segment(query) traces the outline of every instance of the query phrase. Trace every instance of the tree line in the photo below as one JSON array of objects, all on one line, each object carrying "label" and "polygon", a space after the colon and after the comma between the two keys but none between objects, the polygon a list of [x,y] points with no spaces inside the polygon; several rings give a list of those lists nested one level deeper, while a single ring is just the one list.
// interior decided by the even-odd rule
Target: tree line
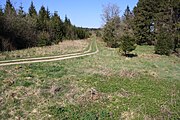
[{"label": "tree line", "polygon": [[31,47],[40,46],[45,46],[49,45],[56,44],[63,41],[64,40],[84,39],[89,37],[89,33],[87,29],[82,29],[84,28],[73,26],[69,18],[66,15],[64,21],[62,21],[56,10],[51,16],[49,9],[43,6],[42,5],[38,13],[32,1],[31,4],[29,8],[27,13],[23,10],[23,6],[22,5],[16,10],[10,0],[7,0],[4,8],[0,7],[0,51],[8,51],[27,48]]},{"label": "tree line", "polygon": [[107,44],[108,46],[113,47],[120,47],[120,50],[124,52],[124,54],[128,53],[135,49],[137,44],[138,45],[154,45],[155,47],[155,53],[163,55],[169,55],[173,53],[179,53],[180,55],[180,1],[178,0],[139,0],[136,7],[131,11],[127,5],[127,7],[122,17],[119,16],[119,7],[115,4],[109,4],[103,8],[103,12],[102,17],[105,22],[105,24],[103,28],[103,39]]}]

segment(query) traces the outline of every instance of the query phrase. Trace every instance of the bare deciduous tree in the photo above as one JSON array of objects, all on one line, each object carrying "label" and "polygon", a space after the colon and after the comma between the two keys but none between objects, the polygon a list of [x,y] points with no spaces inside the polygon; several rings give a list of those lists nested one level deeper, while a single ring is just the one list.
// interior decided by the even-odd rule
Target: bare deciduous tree
[{"label": "bare deciduous tree", "polygon": [[119,38],[118,35],[119,37],[118,33],[119,35],[120,23],[121,23],[119,15],[120,11],[118,6],[115,4],[109,4],[111,3],[108,4],[103,6],[103,8],[102,19],[104,23],[103,32],[103,39],[107,44],[107,46],[111,47],[116,48],[120,45],[118,45],[118,39],[116,38]]},{"label": "bare deciduous tree", "polygon": [[119,17],[119,13],[120,13],[119,7],[115,4],[112,4],[110,3],[106,5],[103,5],[103,14],[101,14],[102,19],[104,23],[106,23],[110,21],[112,19],[116,17]]}]

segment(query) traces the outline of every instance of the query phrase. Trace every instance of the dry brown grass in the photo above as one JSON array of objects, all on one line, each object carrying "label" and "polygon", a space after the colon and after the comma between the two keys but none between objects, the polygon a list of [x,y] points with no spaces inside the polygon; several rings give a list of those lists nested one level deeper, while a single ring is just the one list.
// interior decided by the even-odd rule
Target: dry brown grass
[{"label": "dry brown grass", "polygon": [[160,58],[161,56],[157,54],[141,54],[137,57],[146,58],[152,59],[156,58]]},{"label": "dry brown grass", "polygon": [[90,40],[89,39],[87,40],[68,40],[58,43],[60,44],[50,46],[38,47],[31,48],[20,50],[13,51],[9,52],[6,52],[0,53],[0,60],[11,59],[26,58],[42,56],[47,56],[60,55],[70,53],[80,52],[87,48],[88,44]]},{"label": "dry brown grass", "polygon": [[97,69],[93,68],[95,69],[91,68],[83,70],[84,72],[93,74],[97,74],[105,76],[112,76],[113,74],[112,70],[106,67],[100,67]]},{"label": "dry brown grass", "polygon": [[132,78],[136,77],[140,74],[138,72],[127,70],[124,69],[120,71],[118,75],[121,77]]},{"label": "dry brown grass", "polygon": [[102,100],[102,99],[107,97],[108,96],[104,93],[98,91],[94,88],[86,88],[86,89],[83,87],[78,86],[76,83],[74,83],[69,87],[69,91],[64,95],[64,101],[66,101],[68,103],[76,105],[78,104],[81,105],[86,104],[90,102],[97,102]]},{"label": "dry brown grass", "polygon": [[81,104],[83,103],[92,102],[97,102],[102,100],[102,99],[107,97],[105,94],[98,91],[94,88],[89,88],[82,94],[81,94],[77,100],[78,100],[78,103],[82,103]]}]

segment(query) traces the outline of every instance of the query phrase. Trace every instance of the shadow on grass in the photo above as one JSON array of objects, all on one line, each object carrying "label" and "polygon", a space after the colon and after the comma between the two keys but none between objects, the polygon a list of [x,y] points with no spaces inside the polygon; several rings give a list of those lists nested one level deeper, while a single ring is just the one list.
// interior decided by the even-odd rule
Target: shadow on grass
[{"label": "shadow on grass", "polygon": [[138,55],[136,54],[124,54],[125,57],[134,58],[134,57],[138,57]]}]

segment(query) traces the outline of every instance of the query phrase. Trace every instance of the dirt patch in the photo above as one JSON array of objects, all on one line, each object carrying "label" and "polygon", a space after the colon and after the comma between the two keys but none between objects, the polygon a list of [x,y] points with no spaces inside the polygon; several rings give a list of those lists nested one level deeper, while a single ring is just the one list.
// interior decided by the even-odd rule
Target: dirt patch
[{"label": "dirt patch", "polygon": [[54,85],[53,85],[50,90],[49,93],[50,91],[51,95],[55,95],[57,92],[61,91],[62,88],[58,86]]},{"label": "dirt patch", "polygon": [[156,71],[148,70],[141,70],[141,74],[142,73],[146,75],[151,76],[155,78],[157,78],[159,76],[157,72]]},{"label": "dirt patch", "polygon": [[166,105],[161,105],[161,110],[160,111],[162,115],[162,118],[169,118],[170,120],[171,116],[171,113],[172,115],[170,108]]},{"label": "dirt patch", "polygon": [[121,77],[133,78],[138,76],[140,74],[138,72],[127,70],[121,70],[118,75]]},{"label": "dirt patch", "polygon": [[95,68],[97,69],[93,68],[95,69],[91,68],[84,70],[84,72],[93,74],[97,74],[105,76],[112,76],[113,74],[112,70],[108,68],[104,67],[99,67],[101,68]]},{"label": "dirt patch", "polygon": [[151,59],[152,57],[152,59],[155,58],[160,58],[162,56],[155,54],[140,54],[142,55],[138,55],[140,56],[138,57]]},{"label": "dirt patch", "polygon": [[81,89],[75,85],[71,85],[69,88],[70,90],[64,95],[65,101],[67,101],[72,104],[76,104],[77,103],[76,99],[76,95],[77,96],[81,93]]},{"label": "dirt patch", "polygon": [[35,89],[27,88],[20,86],[22,87],[16,87],[16,89],[12,90],[6,90],[4,93],[5,98],[3,99],[7,100],[11,100],[14,99],[24,101],[22,100],[26,100],[28,97],[33,96],[37,96],[38,98],[40,94],[40,90],[39,89]]},{"label": "dirt patch", "polygon": [[157,78],[158,76],[158,74],[156,72],[152,71],[150,71],[149,74],[154,77]]},{"label": "dirt patch", "polygon": [[86,104],[88,102],[96,102],[103,99],[105,96],[103,93],[101,93],[94,88],[89,88],[86,90],[83,89],[83,88],[72,86],[68,93],[65,94],[65,98],[66,100],[64,101],[67,101],[72,104],[79,104],[83,105],[81,104]]},{"label": "dirt patch", "polygon": [[135,113],[132,111],[128,111],[121,113],[121,119],[126,120],[130,120],[135,119]]},{"label": "dirt patch", "polygon": [[78,100],[80,102],[94,101],[97,101],[102,99],[103,95],[103,94],[99,92],[94,88],[90,88],[92,89],[87,89],[85,93],[81,95],[80,96]]},{"label": "dirt patch", "polygon": [[8,87],[6,86],[12,86],[15,82],[15,80],[11,78],[12,79],[4,79],[3,82],[4,86]]},{"label": "dirt patch", "polygon": [[130,92],[125,90],[125,89],[122,88],[120,92],[117,93],[117,96],[122,97],[126,97],[126,98],[132,95],[132,93],[130,93]]},{"label": "dirt patch", "polygon": [[[106,95],[110,102],[111,101],[113,100],[113,97],[128,98],[134,96],[139,96],[139,95],[133,92],[130,92],[122,88],[121,89],[121,90],[117,92],[110,94],[108,94]],[[104,94],[104,96],[105,96],[105,95]]]}]

